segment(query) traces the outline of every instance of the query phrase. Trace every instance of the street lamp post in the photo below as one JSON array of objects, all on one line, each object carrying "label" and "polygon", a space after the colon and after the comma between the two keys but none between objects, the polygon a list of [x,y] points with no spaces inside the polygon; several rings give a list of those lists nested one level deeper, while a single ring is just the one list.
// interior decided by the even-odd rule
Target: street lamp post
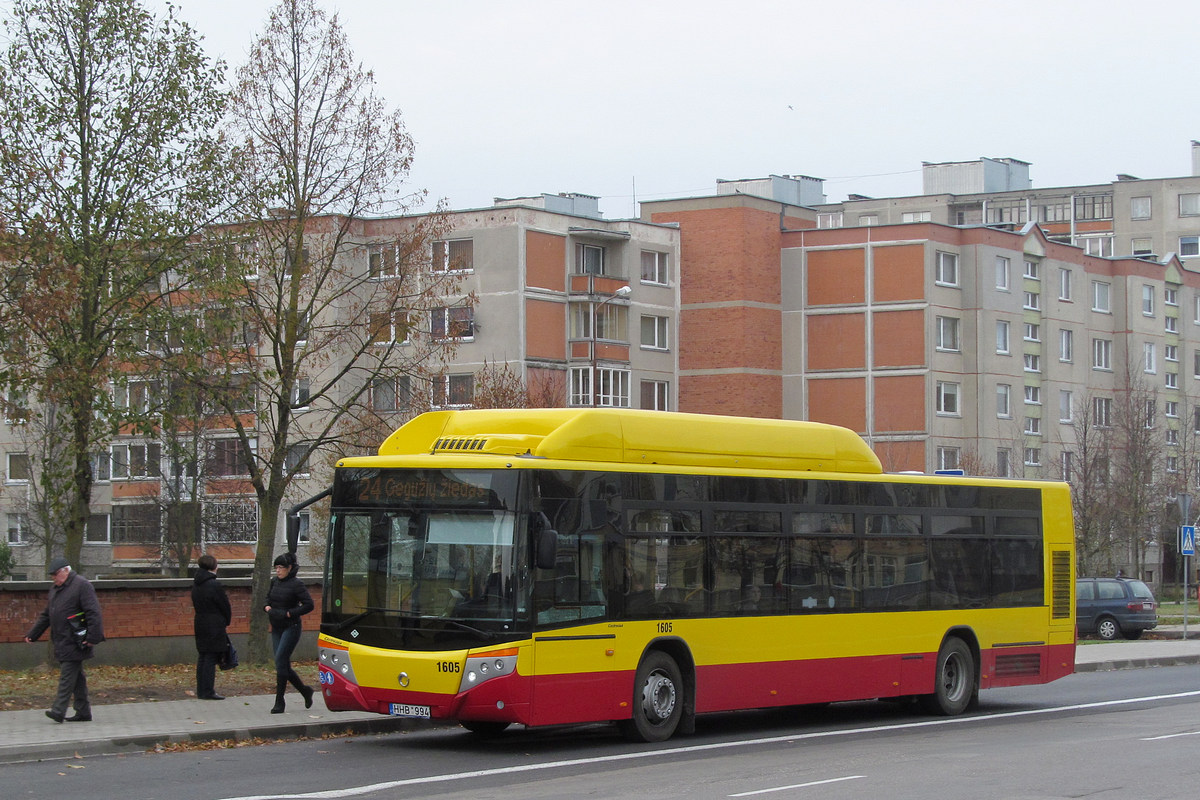
[{"label": "street lamp post", "polygon": [[593,303],[592,307],[590,332],[591,336],[591,370],[592,408],[598,407],[599,401],[598,368],[597,363],[597,331],[596,326],[599,309],[604,305],[615,298],[628,296],[631,292],[631,287],[627,284],[616,289],[614,293],[604,299],[599,303]]}]

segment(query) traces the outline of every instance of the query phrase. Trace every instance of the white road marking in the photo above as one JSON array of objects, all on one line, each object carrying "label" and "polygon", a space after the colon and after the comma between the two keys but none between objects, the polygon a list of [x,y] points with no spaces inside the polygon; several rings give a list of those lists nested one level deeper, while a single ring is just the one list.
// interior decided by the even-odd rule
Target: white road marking
[{"label": "white road marking", "polygon": [[1174,738],[1200,735],[1200,731],[1190,731],[1192,732],[1187,732],[1150,737],[1144,737],[1141,741],[1154,741]]},{"label": "white road marking", "polygon": [[674,755],[798,741],[1008,719],[1177,699],[1200,696],[1200,690],[1132,698],[975,716],[957,716],[902,723],[806,733],[681,747],[556,761],[397,780],[361,786],[293,794],[268,794],[227,798],[223,800],[335,800],[389,790],[394,788],[455,781],[459,780],[578,766],[638,760]]},{"label": "white road marking", "polygon": [[844,777],[821,780],[804,783],[752,791],[728,795],[728,797],[744,797],[794,789],[804,788],[864,778],[867,776],[854,775]]}]

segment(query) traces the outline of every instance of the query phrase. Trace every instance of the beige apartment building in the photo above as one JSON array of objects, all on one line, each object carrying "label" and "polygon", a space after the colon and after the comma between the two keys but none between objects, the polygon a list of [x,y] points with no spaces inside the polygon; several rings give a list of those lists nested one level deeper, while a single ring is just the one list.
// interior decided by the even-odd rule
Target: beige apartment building
[{"label": "beige apartment building", "polygon": [[[679,232],[676,227],[633,220],[603,220],[595,196],[566,194],[498,200],[493,207],[451,212],[447,237],[430,248],[429,269],[456,273],[459,289],[419,323],[422,336],[456,339],[454,361],[429,366],[430,379],[372,384],[366,402],[395,428],[418,410],[472,405],[478,376],[484,368],[505,369],[519,377],[539,401],[556,405],[601,405],[672,410],[678,407],[678,350],[675,343],[679,285]],[[195,550],[216,554],[226,576],[246,574],[252,566],[259,512],[231,431],[207,430],[203,469],[168,463],[162,442],[151,436],[117,436],[95,462],[92,515],[79,568],[89,575],[159,574],[170,566],[161,533],[175,521],[166,510],[172,492],[201,505],[202,533]],[[42,578],[46,556],[31,529],[30,501],[36,478],[36,446],[19,420],[6,420],[0,427],[5,479],[0,484],[0,508],[18,565],[14,578]],[[349,268],[385,281],[396,268],[388,249],[412,221],[399,217],[356,221],[354,241],[340,256]],[[298,502],[328,486],[329,472],[311,464],[293,482],[286,505]],[[116,404],[146,404],[155,389],[151,378],[114,391]],[[319,564],[320,554],[302,546],[299,554],[310,569]],[[307,510],[302,515],[302,543],[314,521]],[[282,520],[276,548],[284,547]],[[377,320],[362,319],[360,325],[378,327]],[[252,426],[254,408],[246,408]]]}]

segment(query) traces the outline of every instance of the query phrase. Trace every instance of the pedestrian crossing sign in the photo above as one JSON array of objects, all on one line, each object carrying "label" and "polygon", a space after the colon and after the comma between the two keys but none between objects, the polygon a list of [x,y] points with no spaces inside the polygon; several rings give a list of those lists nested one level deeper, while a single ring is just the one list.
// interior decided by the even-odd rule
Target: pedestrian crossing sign
[{"label": "pedestrian crossing sign", "polygon": [[1195,534],[1196,530],[1195,526],[1189,525],[1185,525],[1180,528],[1181,535],[1180,554],[1186,556],[1195,556],[1195,542],[1196,538]]}]

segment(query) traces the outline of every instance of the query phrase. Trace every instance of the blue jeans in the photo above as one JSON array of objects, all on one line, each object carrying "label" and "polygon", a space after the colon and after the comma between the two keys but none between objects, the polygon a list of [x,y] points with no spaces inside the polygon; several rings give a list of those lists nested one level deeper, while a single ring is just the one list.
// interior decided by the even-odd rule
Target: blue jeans
[{"label": "blue jeans", "polygon": [[272,628],[271,635],[275,666],[276,676],[288,676],[291,672],[291,657],[299,642],[302,632],[302,625],[294,624],[280,632]]}]

